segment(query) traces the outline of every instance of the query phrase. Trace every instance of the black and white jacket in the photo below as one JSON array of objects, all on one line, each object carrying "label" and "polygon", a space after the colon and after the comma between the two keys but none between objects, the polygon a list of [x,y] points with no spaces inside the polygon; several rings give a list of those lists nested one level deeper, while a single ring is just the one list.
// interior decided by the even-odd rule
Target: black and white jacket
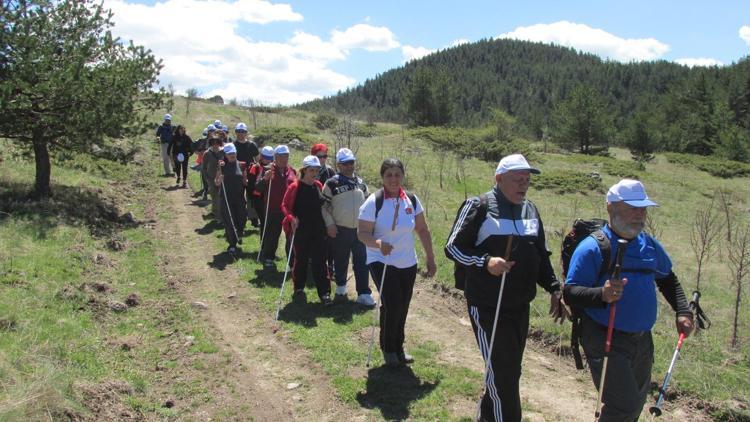
[{"label": "black and white jacket", "polygon": [[536,283],[551,293],[561,289],[550,260],[551,252],[547,249],[542,221],[535,205],[527,199],[521,204],[512,204],[496,187],[487,193],[487,210],[485,218],[480,221],[480,197],[474,197],[467,200],[461,206],[444,250],[447,257],[466,269],[465,295],[469,304],[479,306],[496,306],[502,277],[491,275],[486,269],[489,257],[504,257],[508,235],[513,235],[512,248],[510,260],[516,262],[511,271],[507,274],[501,307],[504,311],[523,310],[536,296]]}]

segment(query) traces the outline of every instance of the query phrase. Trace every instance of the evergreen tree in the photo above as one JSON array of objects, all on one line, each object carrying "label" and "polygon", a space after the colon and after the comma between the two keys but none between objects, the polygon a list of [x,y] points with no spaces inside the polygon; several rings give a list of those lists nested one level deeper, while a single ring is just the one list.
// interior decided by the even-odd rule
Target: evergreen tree
[{"label": "evergreen tree", "polygon": [[0,137],[18,140],[34,152],[36,165],[35,196],[51,195],[50,184],[51,166],[49,148],[59,148],[81,153],[93,153],[93,143],[99,144],[106,158],[118,158],[108,139],[141,134],[148,126],[149,112],[162,106],[162,93],[151,91],[161,66],[150,52],[139,46],[125,43],[111,35],[112,14],[98,2],[91,0],[20,0],[11,2],[3,2],[2,45],[0,52]]},{"label": "evergreen tree", "polygon": [[631,153],[632,158],[642,166],[647,162],[653,160],[656,147],[656,141],[654,137],[650,132],[651,128],[647,117],[643,114],[638,114],[633,120],[627,134],[627,138],[626,143]]},{"label": "evergreen tree", "polygon": [[416,126],[431,126],[435,112],[434,107],[432,84],[433,73],[427,68],[422,68],[415,73],[409,89],[406,96],[407,100],[407,113]]},{"label": "evergreen tree", "polygon": [[706,79],[705,73],[701,73],[696,79],[688,94],[685,99],[682,118],[682,123],[685,133],[686,142],[684,148],[686,152],[704,155],[710,155],[716,147],[718,142],[717,136],[718,132],[714,114],[714,101],[710,94]]},{"label": "evergreen tree", "polygon": [[[571,151],[577,148],[579,152],[587,154],[594,153],[599,149],[607,148],[611,117],[607,113],[606,108],[603,104],[599,95],[592,89],[583,85],[579,85],[571,91],[566,100],[561,103],[556,110],[553,120],[553,128],[552,139],[562,147]],[[600,148],[591,148],[595,146]]]}]

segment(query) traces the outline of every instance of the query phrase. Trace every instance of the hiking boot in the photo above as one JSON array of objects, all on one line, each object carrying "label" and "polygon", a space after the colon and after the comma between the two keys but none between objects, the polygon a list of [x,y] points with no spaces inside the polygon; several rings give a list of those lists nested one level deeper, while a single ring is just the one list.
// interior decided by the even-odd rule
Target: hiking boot
[{"label": "hiking boot", "polygon": [[403,351],[398,353],[397,352],[397,357],[400,362],[404,364],[410,364],[414,362],[414,360],[413,356]]},{"label": "hiking boot", "polygon": [[347,290],[345,285],[343,286],[336,286],[335,294],[338,296],[339,295],[346,296],[347,294]]},{"label": "hiking boot", "polygon": [[238,236],[237,241],[237,243],[241,245],[243,242],[242,237],[240,236]]},{"label": "hiking boot", "polygon": [[403,364],[399,359],[397,353],[383,352],[384,362],[385,360],[385,365],[389,367],[395,367],[402,366]]},{"label": "hiking boot", "polygon": [[176,185],[179,185],[181,180],[181,179],[182,178],[178,177],[177,176]]},{"label": "hiking boot", "polygon": [[208,201],[208,199],[207,194],[203,194],[202,199],[204,201]]},{"label": "hiking boot", "polygon": [[297,289],[293,291],[292,297],[293,301],[306,301],[306,294],[304,290],[302,289]]},{"label": "hiking boot", "polygon": [[357,300],[355,301],[359,304],[364,305],[362,306],[372,307],[376,305],[376,303],[370,294],[359,294]]},{"label": "hiking boot", "polygon": [[187,189],[188,185],[187,187],[187,182],[185,181],[183,181],[182,186],[183,189]]},{"label": "hiking boot", "polygon": [[321,303],[325,306],[329,306],[333,305],[333,301],[331,299],[330,294],[324,294],[321,298]]},{"label": "hiking boot", "polygon": [[237,251],[237,248],[233,246],[229,246],[227,250],[231,255],[236,255]]}]

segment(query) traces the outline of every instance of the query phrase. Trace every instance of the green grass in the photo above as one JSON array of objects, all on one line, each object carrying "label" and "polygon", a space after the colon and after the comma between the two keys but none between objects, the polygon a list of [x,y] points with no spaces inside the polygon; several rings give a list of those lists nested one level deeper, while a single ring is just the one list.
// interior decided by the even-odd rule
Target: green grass
[{"label": "green grass", "polygon": [[[122,197],[121,184],[151,183],[151,172],[134,165],[125,166],[82,158],[76,166],[60,165],[53,167],[53,189],[59,196],[32,207],[12,200],[30,189],[34,170],[17,154],[8,153],[8,144],[1,143],[5,152],[0,187],[3,213],[0,227],[0,321],[12,321],[12,328],[0,331],[0,420],[35,420],[61,416],[66,412],[87,414],[79,392],[82,384],[94,385],[111,380],[126,381],[132,389],[132,395],[123,395],[121,404],[126,409],[163,418],[178,418],[183,410],[162,408],[167,397],[180,397],[183,405],[211,400],[203,387],[165,383],[156,366],[171,368],[191,362],[195,365],[218,350],[212,333],[194,317],[192,310],[164,288],[165,283],[160,272],[159,251],[172,246],[165,241],[153,236],[152,230],[144,227],[117,228],[106,218],[99,218],[97,208],[107,209],[109,202],[120,202],[139,219],[144,219],[144,204],[159,204],[154,188],[135,188],[129,196]],[[196,341],[179,364],[170,349],[171,333],[194,335]],[[123,300],[132,291],[141,296],[141,305],[117,314],[107,311],[106,300]],[[110,285],[112,292],[98,293],[79,287],[94,282]],[[128,246],[121,252],[107,250],[106,241],[115,236]],[[210,379],[213,370],[192,377],[202,383]],[[93,258],[97,254],[106,255],[106,264],[96,264]],[[129,351],[119,346],[129,338],[135,344]],[[101,194],[78,196],[89,190],[101,189]]]}]

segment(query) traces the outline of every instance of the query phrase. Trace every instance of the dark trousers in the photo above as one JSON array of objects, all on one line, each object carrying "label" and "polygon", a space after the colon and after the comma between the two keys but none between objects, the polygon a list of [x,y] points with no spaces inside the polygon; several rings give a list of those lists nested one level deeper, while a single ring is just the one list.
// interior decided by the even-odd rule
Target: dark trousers
[{"label": "dark trousers", "polygon": [[357,237],[357,229],[337,226],[337,237],[328,240],[332,244],[334,257],[335,279],[337,286],[345,286],[347,278],[347,269],[351,255],[354,275],[356,283],[356,289],[358,294],[370,294],[368,269],[366,263],[366,247]]},{"label": "dark trousers", "polygon": [[[268,216],[265,217],[269,220],[264,223],[266,226],[266,231],[263,237],[262,253],[263,259],[274,259],[278,248],[279,238],[282,232],[283,213],[279,212],[270,211]],[[287,252],[288,250],[288,244],[287,246]]]},{"label": "dark trousers", "polygon": [[[239,237],[242,236],[246,224],[247,218],[245,212],[245,206],[244,202],[234,203],[229,202],[229,208],[227,208],[227,204],[222,193],[221,202],[221,210],[222,220],[224,224],[225,232],[225,236],[230,247],[236,247]],[[231,213],[231,220],[230,217],[230,211]]]},{"label": "dark trousers", "polygon": [[[616,331],[613,334],[602,400],[603,405],[599,422],[618,421],[626,422],[637,421],[644,405],[650,385],[653,359],[653,345],[651,333],[647,332],[633,334]],[[581,341],[595,386],[598,391],[603,363],[606,334],[606,327],[584,316],[582,322]]]},{"label": "dark trousers", "polygon": [[292,269],[294,289],[297,290],[304,289],[307,278],[309,263],[317,290],[318,296],[322,298],[325,294],[330,294],[330,279],[325,262],[325,235],[321,233],[308,233],[298,230],[295,236],[294,245],[293,267]]},{"label": "dark trousers", "polygon": [[188,161],[187,157],[181,162],[178,161],[176,157],[174,159],[174,167],[176,175],[178,179],[179,179],[181,175],[183,180],[186,181],[187,177],[188,167]]},{"label": "dark trousers", "polygon": [[417,270],[417,265],[407,268],[398,268],[388,265],[382,288],[380,285],[385,265],[381,262],[374,262],[368,265],[370,272],[381,294],[380,309],[380,346],[382,351],[386,353],[398,353],[404,351],[403,346],[405,338],[405,324],[416,278]]},{"label": "dark trousers", "polygon": [[485,382],[485,390],[481,405],[481,421],[521,422],[521,404],[519,388],[522,359],[528,332],[529,322],[529,308],[527,304],[522,310],[505,311],[501,310],[498,320],[493,348],[490,354],[489,350],[495,313],[495,307],[479,307],[469,303],[468,308],[473,330],[485,363],[489,354],[490,363]]},{"label": "dark trousers", "polygon": [[258,196],[252,195],[250,201],[250,206],[254,209],[259,220],[259,229],[262,237],[264,217],[265,210],[262,198]]}]

